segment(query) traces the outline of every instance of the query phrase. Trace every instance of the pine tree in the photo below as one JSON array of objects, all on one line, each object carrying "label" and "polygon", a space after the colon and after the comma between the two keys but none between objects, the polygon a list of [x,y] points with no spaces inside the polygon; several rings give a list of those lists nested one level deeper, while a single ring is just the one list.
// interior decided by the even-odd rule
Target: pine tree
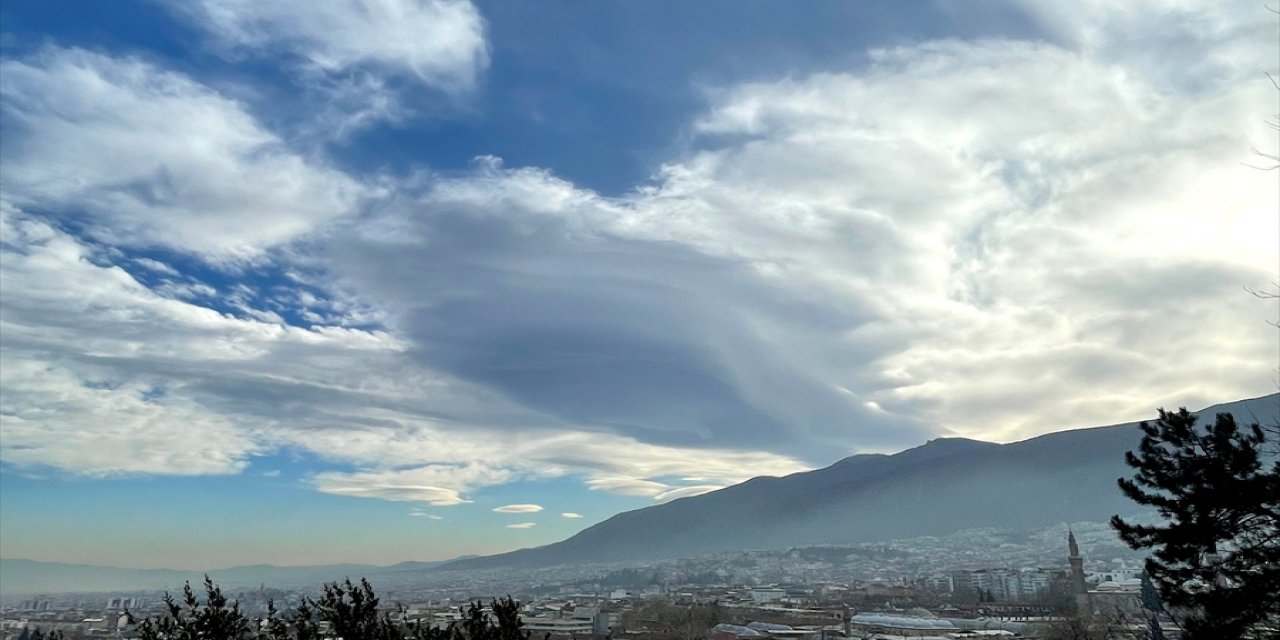
[{"label": "pine tree", "polygon": [[312,640],[320,637],[316,620],[329,623],[332,634],[347,640],[528,640],[529,632],[525,631],[519,614],[520,604],[509,596],[491,601],[489,614],[481,602],[473,602],[461,608],[462,619],[444,628],[434,628],[429,623],[405,621],[403,607],[397,609],[399,615],[394,617],[379,606],[379,599],[370,584],[362,579],[358,584],[349,579],[324,585],[321,597],[314,600],[304,599],[289,622],[297,640]]},{"label": "pine tree", "polygon": [[509,596],[490,602],[495,624],[490,625],[492,640],[528,640],[530,633],[523,629],[523,623],[519,614],[520,604]]},{"label": "pine tree", "polygon": [[250,637],[250,623],[240,610],[238,602],[230,602],[207,575],[204,579],[205,603],[201,604],[189,582],[185,583],[181,603],[167,592],[164,599],[168,615],[148,618],[137,621],[126,611],[131,622],[136,622],[138,637],[142,640],[202,640],[216,638],[222,640],[243,640]]},{"label": "pine tree", "polygon": [[1126,453],[1126,462],[1137,471],[1133,479],[1118,479],[1122,492],[1136,503],[1154,508],[1163,522],[1151,525],[1132,523],[1114,515],[1110,523],[1131,548],[1152,552],[1146,563],[1147,574],[1170,609],[1180,613],[1188,640],[1246,637],[1264,625],[1274,625],[1280,614],[1280,524],[1280,462],[1265,468],[1260,452],[1264,443],[1264,434],[1257,423],[1241,430],[1231,414],[1218,414],[1214,423],[1200,429],[1196,416],[1184,410],[1168,413],[1162,409],[1157,422],[1140,424],[1143,435],[1138,451]]},{"label": "pine tree", "polygon": [[290,640],[289,625],[285,619],[282,619],[273,599],[268,601],[268,610],[266,618],[259,621],[260,637],[269,640]]},{"label": "pine tree", "polygon": [[[379,598],[366,580],[325,583],[318,599],[305,598],[291,614],[283,615],[270,600],[266,617],[252,621],[241,612],[237,603],[229,601],[207,575],[204,582],[205,600],[202,604],[188,582],[180,600],[165,594],[166,614],[138,620],[126,612],[140,640],[319,640],[323,637],[337,637],[343,640],[529,640],[519,613],[521,604],[509,597],[493,600],[487,612],[482,602],[474,602],[461,609],[462,620],[443,628],[434,628],[429,623],[407,621],[402,606],[396,608],[397,616],[381,607]],[[62,639],[61,631],[45,636],[36,630],[31,639]],[[325,635],[320,634],[321,622],[330,626]]]}]

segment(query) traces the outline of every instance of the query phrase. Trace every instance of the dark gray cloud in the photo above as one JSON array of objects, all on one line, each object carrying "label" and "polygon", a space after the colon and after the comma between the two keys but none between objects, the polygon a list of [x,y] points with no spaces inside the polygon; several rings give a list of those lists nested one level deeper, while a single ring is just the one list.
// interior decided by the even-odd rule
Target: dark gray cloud
[{"label": "dark gray cloud", "polygon": [[676,243],[624,238],[605,232],[575,230],[569,221],[514,208],[500,212],[461,204],[422,201],[401,214],[396,226],[422,242],[386,241],[340,233],[332,248],[342,272],[357,279],[347,285],[377,298],[395,311],[393,323],[414,344],[410,352],[422,365],[500,393],[516,403],[580,428],[606,430],[656,444],[767,449],[819,460],[830,457],[832,449],[848,451],[867,446],[905,445],[926,435],[921,423],[872,412],[847,393],[805,371],[788,350],[789,335],[777,333],[776,326],[816,335],[856,330],[871,319],[871,312],[856,305],[825,305],[763,280],[746,261],[710,256]]}]

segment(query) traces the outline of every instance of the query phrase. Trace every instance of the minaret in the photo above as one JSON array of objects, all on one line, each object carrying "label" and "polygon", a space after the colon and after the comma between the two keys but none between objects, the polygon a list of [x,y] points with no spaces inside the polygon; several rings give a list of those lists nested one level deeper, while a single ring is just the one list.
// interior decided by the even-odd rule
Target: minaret
[{"label": "minaret", "polygon": [[1080,555],[1077,542],[1072,531],[1069,530],[1068,542],[1069,552],[1068,560],[1071,568],[1071,577],[1073,586],[1076,593],[1085,593],[1086,591],[1083,567],[1083,560]]},{"label": "minaret", "polygon": [[1083,614],[1088,615],[1089,611],[1088,597],[1083,567],[1083,560],[1080,555],[1078,545],[1073,533],[1069,528],[1068,542],[1069,554],[1068,560],[1071,568],[1071,584],[1076,597],[1078,610]]}]

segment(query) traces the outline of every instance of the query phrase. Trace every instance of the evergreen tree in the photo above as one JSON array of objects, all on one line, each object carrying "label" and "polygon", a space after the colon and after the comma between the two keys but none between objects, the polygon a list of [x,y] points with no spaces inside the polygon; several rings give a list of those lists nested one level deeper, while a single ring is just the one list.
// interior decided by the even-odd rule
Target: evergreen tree
[{"label": "evergreen tree", "polygon": [[238,602],[229,602],[218,586],[206,575],[204,579],[205,602],[201,605],[188,581],[184,586],[181,603],[167,592],[164,599],[167,611],[165,616],[151,617],[138,621],[126,610],[130,622],[137,624],[138,637],[142,640],[242,640],[250,638],[250,623],[240,610]]},{"label": "evergreen tree", "polygon": [[289,625],[286,621],[280,617],[280,613],[276,607],[274,600],[268,600],[268,610],[267,617],[260,621],[259,630],[260,636],[268,640],[290,640]]},{"label": "evergreen tree", "polygon": [[368,582],[363,578],[357,586],[348,578],[343,582],[324,585],[322,597],[309,603],[320,620],[330,622],[333,635],[349,640],[400,640],[404,637],[388,613],[379,611],[379,599]]},{"label": "evergreen tree", "polygon": [[520,604],[509,596],[503,598],[492,600],[489,607],[490,611],[486,612],[482,603],[478,601],[470,603],[461,609],[462,617],[461,622],[451,623],[446,629],[433,629],[423,626],[409,626],[408,630],[414,640],[529,640],[530,632],[523,629],[523,622],[519,614]]},{"label": "evergreen tree", "polygon": [[[318,627],[315,621],[316,615],[305,598],[299,604],[293,615],[289,617],[289,622],[296,640],[320,640],[320,635]],[[272,637],[272,640],[284,640],[284,638]]]},{"label": "evergreen tree", "polygon": [[[241,612],[237,603],[230,602],[206,575],[204,583],[206,595],[204,603],[199,601],[189,583],[184,588],[181,601],[165,594],[167,614],[138,620],[126,613],[140,640],[320,640],[331,636],[348,640],[529,640],[519,613],[521,604],[509,597],[493,600],[487,612],[482,602],[473,602],[462,608],[462,620],[443,628],[433,628],[430,624],[405,620],[404,607],[396,607],[395,614],[381,607],[379,598],[366,580],[354,583],[349,579],[324,585],[320,598],[305,598],[291,614],[283,615],[270,600],[266,617],[259,620],[250,620]],[[35,630],[31,640],[62,640],[60,631],[46,636]],[[322,623],[329,626],[324,635],[320,632]]]},{"label": "evergreen tree", "polygon": [[523,629],[523,622],[519,615],[520,603],[508,596],[492,601],[491,607],[495,624],[491,626],[492,631],[491,640],[528,640],[531,633]]},{"label": "evergreen tree", "polygon": [[1246,637],[1264,625],[1274,625],[1280,614],[1280,524],[1280,463],[1273,460],[1267,469],[1260,454],[1265,439],[1258,424],[1241,430],[1231,414],[1218,414],[1213,424],[1201,429],[1195,416],[1184,409],[1168,413],[1162,409],[1156,423],[1141,423],[1143,435],[1138,451],[1126,453],[1126,462],[1137,471],[1132,479],[1119,479],[1120,488],[1133,502],[1154,508],[1163,522],[1151,525],[1132,523],[1114,515],[1110,523],[1131,548],[1152,552],[1146,563],[1147,574],[1166,604],[1181,616],[1188,640]]}]

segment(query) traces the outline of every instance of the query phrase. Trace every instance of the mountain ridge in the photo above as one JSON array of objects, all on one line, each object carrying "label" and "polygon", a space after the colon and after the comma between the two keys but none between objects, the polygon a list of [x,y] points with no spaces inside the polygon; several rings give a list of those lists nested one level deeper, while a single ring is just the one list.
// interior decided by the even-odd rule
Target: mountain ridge
[{"label": "mountain ridge", "polygon": [[[437,570],[479,570],[503,567],[522,568],[592,562],[660,560],[733,550],[775,548],[808,544],[838,544],[942,534],[983,526],[1026,527],[1071,520],[1105,520],[1115,513],[1129,514],[1138,511],[1116,488],[1115,479],[1129,474],[1122,453],[1135,448],[1141,435],[1135,422],[1058,431],[1010,443],[993,443],[963,438],[939,438],[894,454],[862,454],[846,457],[826,467],[781,477],[760,476],[716,491],[620,513],[557,543],[442,564]],[[1245,422],[1280,417],[1280,393],[1206,407],[1196,414],[1232,413]],[[1091,495],[1091,500],[1077,500],[1078,495]]]},{"label": "mountain ridge", "polygon": [[[734,549],[761,549],[910,538],[920,535],[944,535],[979,524],[1019,528],[1070,521],[1103,520],[1115,511],[1135,508],[1115,489],[1115,478],[1129,474],[1122,453],[1136,446],[1140,434],[1136,422],[1053,432],[1011,443],[994,443],[958,437],[941,437],[893,454],[854,454],[821,468],[780,477],[760,476],[709,493],[619,513],[560,542],[488,556],[466,556],[444,561],[408,561],[387,565],[348,563],[285,566],[266,564],[239,565],[215,570],[140,569],[13,558],[0,559],[0,594],[180,589],[184,581],[198,582],[207,573],[225,587],[294,584],[311,586],[348,576],[392,576],[417,571],[481,570],[506,567],[530,568],[560,564],[668,559]],[[1197,411],[1201,416],[1227,410],[1245,422],[1280,420],[1280,393],[1216,405]],[[1040,508],[1033,518],[999,511],[1029,500]],[[1038,481],[1038,490],[1018,492],[1019,485],[1028,478]],[[671,525],[655,531],[650,522],[657,516]],[[994,470],[994,483],[989,474],[973,477],[973,468]],[[783,521],[785,527],[758,526]]]},{"label": "mountain ridge", "polygon": [[351,577],[369,577],[409,571],[420,571],[432,569],[448,561],[407,561],[389,565],[342,563],[319,565],[275,565],[262,563],[207,570],[168,569],[164,568],[138,569],[106,565],[33,560],[18,558],[2,558],[0,562],[0,595],[70,592],[180,590],[184,582],[198,583],[207,574],[223,587],[255,587],[261,584],[315,586],[325,582]]}]

